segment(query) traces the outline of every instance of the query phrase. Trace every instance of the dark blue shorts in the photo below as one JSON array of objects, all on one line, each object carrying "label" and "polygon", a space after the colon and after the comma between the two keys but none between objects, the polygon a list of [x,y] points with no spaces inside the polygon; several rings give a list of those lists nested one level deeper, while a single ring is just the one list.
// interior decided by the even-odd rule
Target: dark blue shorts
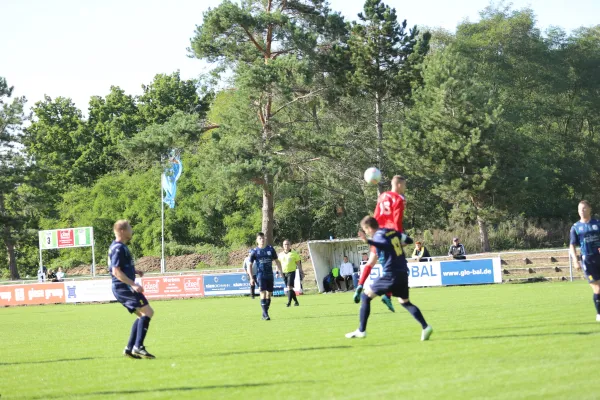
[{"label": "dark blue shorts", "polygon": [[596,281],[600,281],[600,255],[591,255],[587,256],[582,256],[583,261],[582,264],[586,277],[590,283]]},{"label": "dark blue shorts", "polygon": [[291,271],[293,272],[284,273],[283,276],[286,286],[287,287],[294,287],[296,272],[297,271]]},{"label": "dark blue shorts", "polygon": [[258,275],[257,276],[257,281],[261,291],[273,292],[274,288],[274,279],[273,275],[267,276],[260,274]]},{"label": "dark blue shorts", "polygon": [[385,275],[375,280],[371,285],[371,291],[378,295],[382,295],[391,292],[393,296],[403,299],[409,299],[408,273],[400,273],[395,275]]},{"label": "dark blue shorts", "polygon": [[123,287],[118,287],[112,286],[113,293],[116,298],[130,313],[134,313],[136,309],[142,308],[150,303],[142,293],[134,292],[129,286]]}]

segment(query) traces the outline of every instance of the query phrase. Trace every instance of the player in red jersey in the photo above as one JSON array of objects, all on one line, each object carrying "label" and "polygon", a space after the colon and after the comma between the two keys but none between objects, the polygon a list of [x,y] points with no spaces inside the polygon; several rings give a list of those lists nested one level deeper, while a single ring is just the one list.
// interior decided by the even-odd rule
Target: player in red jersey
[{"label": "player in red jersey", "polygon": [[[376,207],[374,212],[374,216],[381,228],[392,229],[400,233],[404,233],[403,226],[403,217],[406,203],[404,195],[406,188],[406,179],[399,175],[395,175],[391,181],[391,191],[384,192],[379,195]],[[393,312],[395,312],[391,299],[391,293],[387,293],[381,297],[382,302]],[[369,270],[366,276],[370,274]]]}]

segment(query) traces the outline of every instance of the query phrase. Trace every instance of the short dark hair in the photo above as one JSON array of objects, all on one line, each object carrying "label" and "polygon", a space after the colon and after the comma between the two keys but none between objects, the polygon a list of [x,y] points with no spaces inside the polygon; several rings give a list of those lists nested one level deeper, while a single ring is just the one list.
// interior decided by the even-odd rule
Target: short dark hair
[{"label": "short dark hair", "polygon": [[396,175],[392,177],[392,182],[401,183],[399,182],[406,181],[406,178],[400,175]]},{"label": "short dark hair", "polygon": [[579,204],[583,204],[587,206],[587,207],[591,209],[592,208],[590,203],[586,200],[582,200],[579,203]]},{"label": "short dark hair", "polygon": [[374,217],[370,216],[366,216],[361,220],[360,224],[362,228],[362,226],[367,226],[372,228],[374,229],[378,229],[379,227],[379,225],[377,221]]},{"label": "short dark hair", "polygon": [[259,237],[263,237],[264,239],[265,235],[263,232],[258,232],[256,236]]}]

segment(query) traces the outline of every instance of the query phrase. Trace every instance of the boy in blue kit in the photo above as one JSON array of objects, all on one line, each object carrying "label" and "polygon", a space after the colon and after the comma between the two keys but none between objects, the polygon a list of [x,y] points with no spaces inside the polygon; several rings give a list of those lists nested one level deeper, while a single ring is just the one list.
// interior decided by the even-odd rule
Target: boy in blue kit
[{"label": "boy in blue kit", "polygon": [[[576,269],[580,269],[583,267],[584,272],[593,291],[593,300],[597,314],[596,321],[600,322],[600,221],[591,217],[592,208],[587,200],[582,200],[578,206],[578,212],[581,219],[573,225],[570,231],[570,241],[569,252]],[[579,260],[576,253],[576,246],[580,247],[582,263]]]},{"label": "boy in blue kit", "polygon": [[[370,313],[370,303],[375,297],[390,293],[399,299],[401,304],[422,326],[421,341],[429,340],[433,331],[432,327],[428,325],[418,307],[410,302],[409,297],[408,274],[407,260],[403,248],[403,244],[412,244],[412,239],[404,234],[391,229],[380,229],[377,220],[367,215],[361,222],[361,230],[358,234],[363,241],[375,248],[376,252],[371,254],[366,266],[372,266],[379,262],[382,266],[383,275],[374,281],[371,286],[362,293],[362,283],[357,287],[354,297],[356,303],[362,300],[360,312],[360,324],[357,330],[346,334],[346,338],[365,338],[367,323]],[[367,239],[365,233],[369,235],[372,239]],[[359,282],[364,282],[363,276]]]},{"label": "boy in blue kit", "polygon": [[[268,311],[270,306],[274,285],[274,280],[272,264],[275,262],[277,268],[277,272],[283,276],[280,262],[274,248],[270,245],[266,245],[264,233],[259,232],[256,239],[258,247],[252,249],[249,260],[251,266],[256,261],[257,269],[257,273],[256,277],[260,290],[260,295],[263,320],[271,320]],[[251,285],[255,285],[254,278],[250,275],[250,281]]]},{"label": "boy in blue kit", "polygon": [[141,277],[143,272],[135,270],[131,254],[126,244],[132,237],[132,228],[128,220],[118,220],[113,227],[115,239],[109,247],[108,256],[108,268],[112,278],[112,291],[117,300],[131,313],[135,313],[138,317],[133,323],[128,344],[124,351],[124,356],[135,359],[145,358],[154,359],[154,355],[150,354],[144,347],[144,340],[154,313],[143,293],[143,287],[135,283],[136,272]]}]

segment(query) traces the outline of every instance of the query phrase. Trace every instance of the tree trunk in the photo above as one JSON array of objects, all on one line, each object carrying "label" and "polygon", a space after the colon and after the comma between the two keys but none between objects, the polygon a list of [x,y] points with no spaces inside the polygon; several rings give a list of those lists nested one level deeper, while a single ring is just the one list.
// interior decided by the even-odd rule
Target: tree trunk
[{"label": "tree trunk", "polygon": [[262,221],[262,231],[265,235],[266,243],[269,244],[274,245],[273,240],[274,214],[273,186],[272,180],[274,178],[268,174],[264,174],[263,193]]},{"label": "tree trunk", "polygon": [[[382,108],[382,102],[380,94],[376,92],[375,95],[375,114],[377,137],[377,143],[376,154],[377,168],[382,172],[383,154],[383,133]],[[381,180],[378,185],[378,195],[383,192],[383,183]]]},{"label": "tree trunk", "polygon": [[478,222],[480,240],[481,248],[482,252],[488,252],[491,250],[489,242],[488,232],[488,228],[486,223],[483,219],[483,218],[478,215],[477,218],[477,224]]},{"label": "tree trunk", "polygon": [[[12,280],[17,280],[21,278],[18,271],[16,262],[15,245],[12,236],[9,224],[5,223],[2,230],[3,241],[5,246],[7,250],[8,255],[10,278]],[[0,215],[6,218],[6,213],[4,201],[4,195],[0,193]]]}]

